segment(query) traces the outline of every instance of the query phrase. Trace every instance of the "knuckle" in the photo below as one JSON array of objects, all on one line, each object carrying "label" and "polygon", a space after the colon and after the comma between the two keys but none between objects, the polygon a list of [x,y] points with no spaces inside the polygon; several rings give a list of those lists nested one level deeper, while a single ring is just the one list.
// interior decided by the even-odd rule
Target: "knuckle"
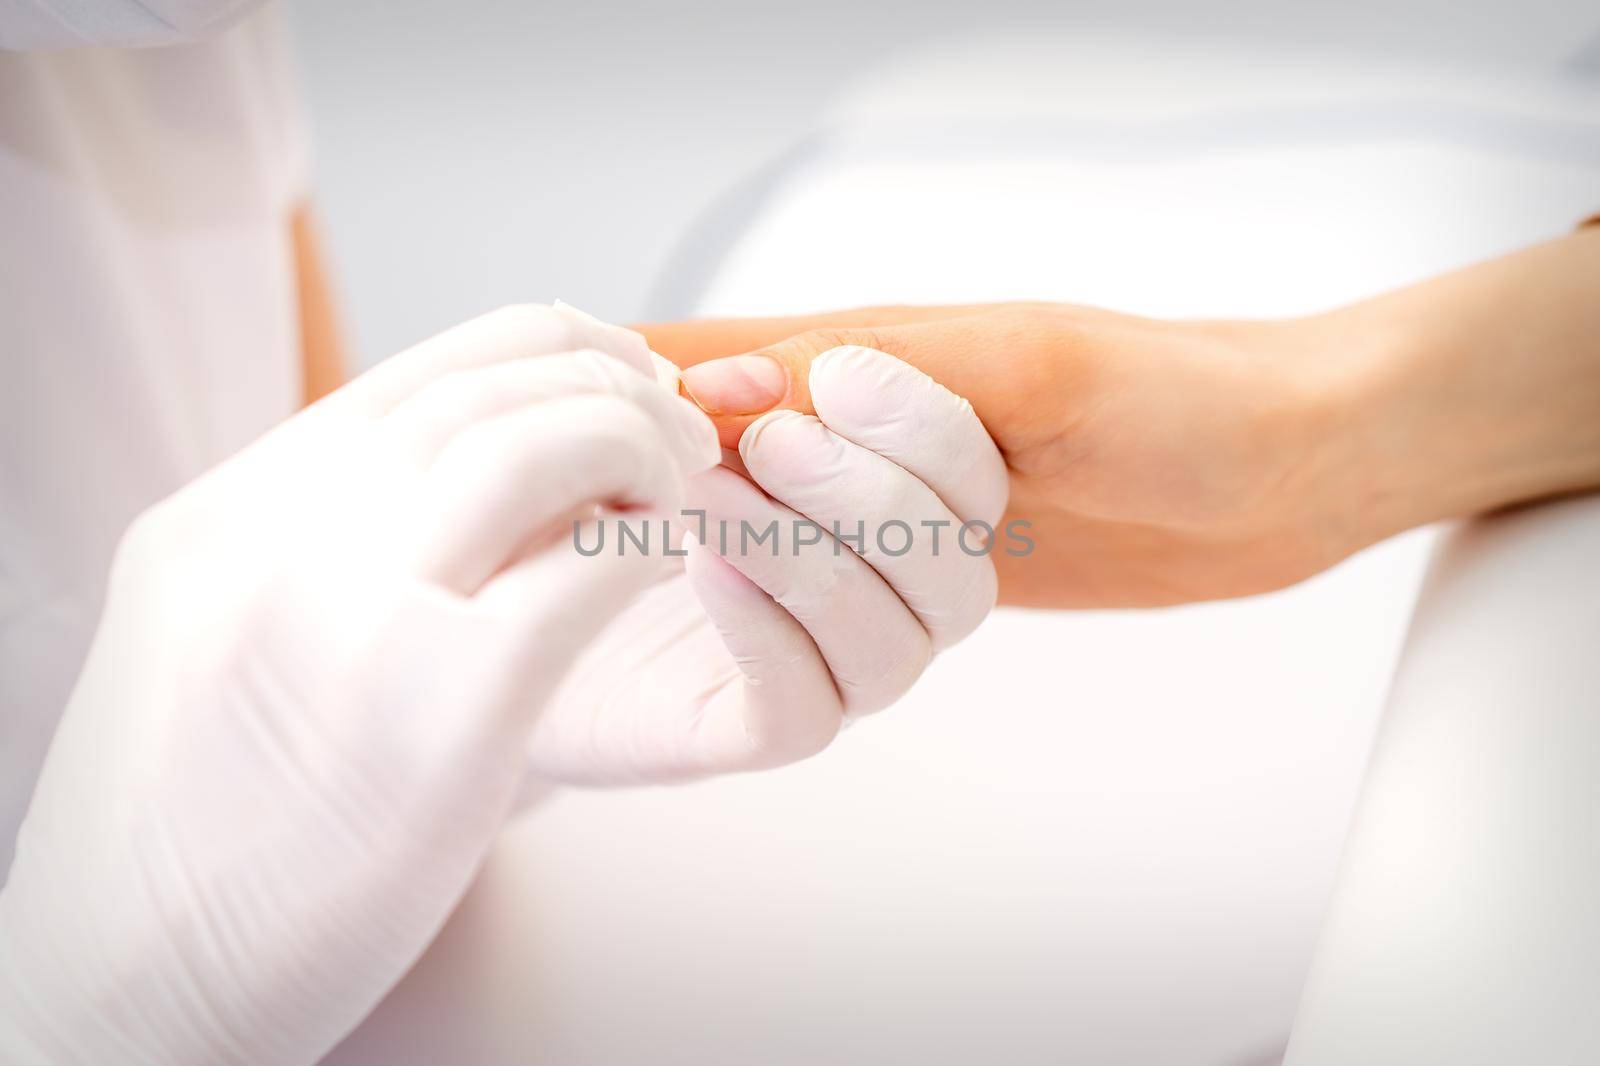
[{"label": "knuckle", "polygon": [[493,326],[511,336],[554,345],[556,351],[574,344],[574,331],[571,324],[550,305],[531,303],[516,303],[502,306],[484,316]]},{"label": "knuckle", "polygon": [[875,505],[887,518],[915,521],[916,515],[925,514],[931,491],[923,482],[897,468],[884,466],[885,473],[874,479],[879,482],[874,493]]},{"label": "knuckle", "polygon": [[948,614],[937,640],[938,650],[950,647],[969,636],[991,612],[997,599],[998,583],[992,559],[985,557],[970,559],[971,565],[962,567],[963,572],[958,584],[952,589],[947,606]]},{"label": "knuckle", "polygon": [[988,399],[983,416],[1002,426],[1028,425],[1037,420],[1032,413],[1040,396],[1084,398],[1092,394],[1096,369],[1094,355],[1102,329],[1083,310],[1066,304],[1008,306],[972,322],[977,350],[1004,349],[1007,369]]},{"label": "knuckle", "polygon": [[537,323],[541,324],[554,317],[554,310],[547,305],[532,303],[513,303],[501,306],[487,313],[485,318],[512,329],[528,326]]},{"label": "knuckle", "polygon": [[845,346],[856,346],[884,351],[898,357],[900,353],[894,350],[894,340],[885,332],[877,329],[862,327],[830,328],[814,330],[797,338],[798,346],[812,357],[833,348]]},{"label": "knuckle", "polygon": [[569,356],[582,370],[595,389],[639,399],[646,394],[639,386],[653,383],[615,356],[595,347],[581,347],[573,350]]},{"label": "knuckle", "polygon": [[834,675],[844,701],[846,712],[852,715],[870,714],[888,707],[909,691],[931,662],[934,651],[932,640],[920,624],[912,624],[894,646],[884,648],[874,660],[851,672],[835,670]]},{"label": "knuckle", "polygon": [[657,423],[639,405],[622,396],[603,392],[594,394],[587,398],[589,425],[586,432],[591,446],[616,452],[643,450],[647,448],[651,439],[657,435]]},{"label": "knuckle", "polygon": [[594,479],[613,474],[636,491],[654,493],[668,488],[670,464],[666,462],[667,445],[657,422],[635,404],[616,396],[597,396],[590,410],[591,421],[583,447],[577,451],[577,468],[585,478]]},{"label": "knuckle", "polygon": [[1028,357],[1028,364],[1064,371],[1083,357],[1092,346],[1096,328],[1081,309],[1068,305],[1055,305],[1019,314],[1012,331],[1014,341]]},{"label": "knuckle", "polygon": [[575,455],[559,474],[571,498],[614,496],[623,502],[632,503],[661,500],[674,496],[677,490],[668,470],[663,469],[654,453],[647,449],[637,447],[620,433],[596,434],[585,450]]},{"label": "knuckle", "polygon": [[752,769],[776,767],[808,759],[824,751],[838,734],[840,719],[838,705],[818,699],[804,709],[804,714],[781,730],[767,731],[747,728],[745,765]]},{"label": "knuckle", "polygon": [[404,417],[408,414],[423,421],[447,420],[467,417],[474,408],[478,390],[473,376],[467,371],[453,371],[427,384],[415,397],[396,408],[392,415]]}]

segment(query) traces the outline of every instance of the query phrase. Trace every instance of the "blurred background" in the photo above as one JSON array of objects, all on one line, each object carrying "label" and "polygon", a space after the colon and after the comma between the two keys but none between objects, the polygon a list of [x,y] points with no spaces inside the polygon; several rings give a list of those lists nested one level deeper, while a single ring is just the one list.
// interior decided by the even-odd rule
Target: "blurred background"
[{"label": "blurred background", "polygon": [[[638,4],[341,2],[290,7],[315,145],[316,188],[351,332],[366,363],[494,305],[561,298],[612,320],[1017,297],[1080,301],[1163,315],[1292,315],[1361,297],[1562,232],[1600,206],[1600,8],[1574,0],[1295,3],[870,2]],[[673,789],[558,794],[514,824],[429,956],[331,1060],[336,1063],[805,1064],[1087,1063],[1112,1066],[1276,1066],[1283,1054],[1433,530],[1390,541],[1293,590],[1243,601],[1146,612],[1000,612],[894,708],[799,767]]]},{"label": "blurred background", "polygon": [[717,212],[741,183],[781,163],[862,83],[930,44],[957,43],[974,35],[1092,35],[1109,30],[1152,39],[1413,64],[1494,81],[1521,74],[1600,82],[1600,19],[1584,0],[1353,0],[1329,2],[1134,0],[1122,3],[928,0],[819,0],[803,4],[712,2],[645,4],[600,0],[576,4],[493,0],[443,5],[416,0],[295,1],[290,8],[304,91],[314,125],[316,187],[354,338],[371,361],[466,317],[506,302],[560,298],[605,317],[622,320],[691,310],[670,305],[677,290],[663,273],[700,221]]}]

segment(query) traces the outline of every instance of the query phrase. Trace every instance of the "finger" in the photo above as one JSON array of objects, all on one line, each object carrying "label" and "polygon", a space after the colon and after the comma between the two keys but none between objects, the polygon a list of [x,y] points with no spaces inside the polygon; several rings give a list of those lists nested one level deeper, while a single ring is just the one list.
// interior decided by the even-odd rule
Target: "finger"
[{"label": "finger", "polygon": [[765,410],[783,408],[813,414],[815,410],[808,385],[811,362],[828,350],[846,345],[880,350],[915,367],[958,395],[967,399],[1004,454],[1042,444],[1041,436],[1061,433],[1063,405],[1087,393],[1081,376],[1091,371],[1095,360],[1077,357],[1092,347],[1091,328],[1075,319],[1076,310],[999,307],[970,317],[885,326],[820,329],[802,333],[734,359],[764,358],[776,364],[782,380],[781,394],[760,411],[748,410],[749,404],[726,405],[716,388],[725,377],[719,360],[687,367],[682,374],[686,391],[712,416],[724,446],[734,447],[745,429]]},{"label": "finger", "polygon": [[932,654],[928,633],[903,601],[862,558],[742,477],[726,469],[715,468],[689,480],[687,509],[704,511],[704,529],[690,531],[790,613],[811,636],[832,674],[845,712],[855,716],[884,708],[905,692],[924,669]]},{"label": "finger", "polygon": [[952,305],[934,306],[886,305],[789,316],[713,319],[635,325],[652,349],[683,368],[715,358],[754,351],[814,330],[871,328],[964,317],[982,311],[986,305]]},{"label": "finger", "polygon": [[601,504],[671,512],[682,497],[682,477],[671,458],[658,422],[636,404],[615,395],[590,394],[519,409],[475,424],[456,435],[425,474],[424,523],[416,556],[419,575],[467,596],[534,543],[568,532],[559,521],[585,505]]},{"label": "finger", "polygon": [[428,466],[457,434],[477,422],[520,408],[567,396],[588,393],[616,395],[636,404],[656,418],[671,440],[674,457],[686,474],[714,466],[721,454],[708,418],[685,399],[663,390],[655,377],[647,377],[605,353],[591,349],[509,361],[454,371],[440,376],[394,407],[384,419],[385,428],[397,437],[420,465]]},{"label": "finger", "polygon": [[741,677],[712,696],[697,724],[696,746],[706,772],[772,767],[804,759],[826,747],[840,729],[843,707],[828,667],[811,636],[791,614],[723,558],[691,538],[684,542],[686,574],[695,594],[737,664]]},{"label": "finger", "polygon": [[1009,481],[1003,458],[969,403],[909,364],[880,351],[855,346],[831,348],[809,364],[809,390],[818,417],[830,431],[895,463],[929,486],[960,520],[996,524],[1005,510]]},{"label": "finger", "polygon": [[962,528],[962,522],[927,484],[885,457],[841,437],[812,416],[782,410],[765,415],[743,435],[740,452],[750,476],[767,494],[827,529],[860,529],[860,540],[849,546],[880,574],[926,630],[936,652],[968,635],[994,606],[997,585],[986,532]]},{"label": "finger", "polygon": [[624,520],[613,512],[580,522],[553,543],[523,554],[482,584],[473,600],[484,611],[504,617],[526,619],[538,632],[519,630],[518,642],[525,647],[534,635],[561,659],[578,653],[641,589],[659,577],[660,560],[642,552],[579,554],[574,543],[596,544],[602,524]]},{"label": "finger", "polygon": [[380,415],[433,381],[452,372],[528,357],[587,348],[602,351],[648,377],[655,376],[647,345],[638,333],[600,321],[563,303],[552,306],[528,304],[508,306],[463,323],[389,358],[353,382],[342,392]]},{"label": "finger", "polygon": [[[531,714],[543,707],[566,671],[588,644],[656,577],[659,560],[640,553],[602,552],[591,557],[580,555],[564,537],[556,543],[524,555],[483,584],[472,602],[481,611],[511,622],[508,653],[517,657],[518,691],[510,703],[522,713]],[[594,544],[598,523],[591,521],[573,535]]]}]

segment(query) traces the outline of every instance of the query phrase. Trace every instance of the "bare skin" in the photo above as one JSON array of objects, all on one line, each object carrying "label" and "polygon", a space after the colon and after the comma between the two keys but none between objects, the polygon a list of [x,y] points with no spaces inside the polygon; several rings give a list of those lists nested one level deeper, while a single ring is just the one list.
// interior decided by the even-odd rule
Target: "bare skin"
[{"label": "bare skin", "polygon": [[[1027,520],[1038,548],[1024,558],[997,554],[1003,603],[1050,607],[1149,606],[1248,595],[1292,584],[1407,528],[1545,497],[1600,487],[1600,228],[1592,228],[1362,303],[1304,318],[1270,321],[1157,321],[1064,304],[873,308],[792,318],[673,323],[640,327],[657,351],[685,367],[737,353],[770,355],[786,370],[787,390],[770,405],[810,411],[805,371],[814,356],[841,343],[877,347],[918,366],[970,401],[1005,454],[1012,476],[1009,519]],[[725,443],[733,444],[759,411],[713,411]]]},{"label": "bare skin", "polygon": [[333,391],[347,380],[348,375],[341,332],[332,295],[330,279],[320,241],[314,211],[305,203],[294,212],[290,224],[299,308],[303,379],[303,403],[308,404]]}]

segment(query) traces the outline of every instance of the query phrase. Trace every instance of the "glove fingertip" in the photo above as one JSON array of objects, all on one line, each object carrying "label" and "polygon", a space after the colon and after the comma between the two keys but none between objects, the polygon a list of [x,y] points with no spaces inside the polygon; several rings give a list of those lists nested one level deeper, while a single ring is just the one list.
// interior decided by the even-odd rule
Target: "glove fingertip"
[{"label": "glove fingertip", "polygon": [[644,337],[635,331],[609,323],[560,300],[556,300],[550,307],[574,330],[574,335],[582,340],[573,347],[592,346],[619,360],[647,376],[656,377],[657,372],[652,362],[652,354]]},{"label": "glove fingertip", "polygon": [[702,472],[718,465],[722,457],[722,447],[716,427],[708,417],[690,401],[681,397],[673,397],[670,401],[674,410],[674,416],[681,432],[683,473],[687,476]]}]

